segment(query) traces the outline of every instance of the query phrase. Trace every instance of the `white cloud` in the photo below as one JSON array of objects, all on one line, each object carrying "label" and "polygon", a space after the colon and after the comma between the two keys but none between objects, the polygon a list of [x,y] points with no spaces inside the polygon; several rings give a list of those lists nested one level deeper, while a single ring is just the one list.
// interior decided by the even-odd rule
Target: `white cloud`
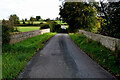
[{"label": "white cloud", "polygon": [[8,19],[8,15],[9,16],[12,14],[17,14],[20,18],[20,19],[24,18],[28,18],[29,20],[30,16],[35,16],[33,17],[40,15],[43,19],[50,18],[52,19],[57,17],[59,13],[59,5],[62,3],[58,1],[60,0],[1,0],[0,3],[1,7],[0,5],[0,19],[4,19],[2,18]]}]

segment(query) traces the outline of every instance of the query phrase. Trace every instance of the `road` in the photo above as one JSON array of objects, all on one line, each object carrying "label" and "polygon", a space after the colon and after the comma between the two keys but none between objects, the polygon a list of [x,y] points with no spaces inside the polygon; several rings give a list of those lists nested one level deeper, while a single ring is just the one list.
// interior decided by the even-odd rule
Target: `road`
[{"label": "road", "polygon": [[87,55],[73,42],[68,34],[63,34],[61,33],[56,35],[49,40],[45,46],[39,53],[34,56],[32,60],[28,63],[26,68],[25,68],[24,72],[22,72],[19,76],[19,78],[114,78],[110,73],[105,70],[94,61]]}]

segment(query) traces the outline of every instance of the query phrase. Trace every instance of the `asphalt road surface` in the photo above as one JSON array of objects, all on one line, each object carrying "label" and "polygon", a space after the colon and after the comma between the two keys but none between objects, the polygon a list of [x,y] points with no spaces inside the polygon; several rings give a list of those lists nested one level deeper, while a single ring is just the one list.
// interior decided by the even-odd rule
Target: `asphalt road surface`
[{"label": "asphalt road surface", "polygon": [[19,76],[19,78],[115,78],[110,73],[105,70],[94,61],[82,51],[81,50],[77,45],[73,42],[68,34],[63,34],[61,33],[56,35],[49,40],[45,46],[39,53],[34,56],[32,60],[28,63],[26,68],[25,68],[24,72],[22,72]]}]

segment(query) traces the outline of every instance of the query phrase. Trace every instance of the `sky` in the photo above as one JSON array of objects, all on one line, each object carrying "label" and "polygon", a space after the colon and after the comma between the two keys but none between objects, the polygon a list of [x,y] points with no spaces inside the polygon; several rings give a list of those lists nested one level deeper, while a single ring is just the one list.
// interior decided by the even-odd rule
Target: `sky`
[{"label": "sky", "polygon": [[[15,14],[21,19],[19,20],[24,19],[26,19],[24,18],[30,19],[30,17],[42,16],[40,17],[43,19],[48,19],[46,18],[55,19],[57,17],[59,17],[59,7],[60,9],[59,5],[60,5],[63,3],[59,1],[61,0],[0,0],[0,20],[5,19],[7,20],[11,14]],[[100,0],[95,0],[98,1]]]},{"label": "sky", "polygon": [[25,19],[25,18],[29,19],[31,17],[41,16],[42,19],[48,19],[46,18],[55,19],[57,17],[59,17],[59,5],[60,5],[63,3],[58,0],[0,0],[0,20],[5,19],[9,19],[9,17],[11,14],[15,14],[21,19]]}]

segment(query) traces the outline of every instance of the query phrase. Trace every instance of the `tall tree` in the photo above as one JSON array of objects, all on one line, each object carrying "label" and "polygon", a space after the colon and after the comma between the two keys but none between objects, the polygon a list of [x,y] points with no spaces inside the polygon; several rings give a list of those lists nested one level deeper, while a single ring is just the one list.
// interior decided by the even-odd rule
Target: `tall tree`
[{"label": "tall tree", "polygon": [[22,20],[23,24],[25,24],[25,20],[23,18]]},{"label": "tall tree", "polygon": [[[19,24],[19,17],[15,14],[11,15],[10,14],[9,21],[9,25],[8,26],[12,29],[10,30],[14,31],[14,27],[18,24]],[[17,31],[17,26],[16,29]]]},{"label": "tall tree", "polygon": [[19,17],[15,14],[11,15],[10,14],[9,20],[10,24],[9,22],[10,26],[9,24],[10,27],[14,27],[15,25],[19,23]]},{"label": "tall tree", "polygon": [[97,7],[96,7],[98,11],[104,14],[105,19],[104,23],[107,25],[102,26],[100,32],[101,34],[109,36],[116,37],[120,38],[120,29],[119,25],[120,21],[120,1],[116,2],[109,2],[109,0],[106,1],[108,2],[104,2],[104,0],[100,0],[100,1]]},{"label": "tall tree", "polygon": [[83,28],[87,30],[90,30],[91,26],[92,28],[94,23],[95,25],[96,21],[95,23],[96,19],[96,14],[95,16],[96,9],[91,6],[91,5],[84,2],[85,3],[81,2],[66,2],[63,4],[64,5],[60,7],[60,13],[59,13],[61,17],[63,20],[64,21],[68,23],[70,27],[68,27],[72,30],[76,29]]},{"label": "tall tree", "polygon": [[27,21],[27,18],[25,18],[25,21]]},{"label": "tall tree", "polygon": [[55,21],[56,20],[60,20],[59,17],[56,17]]},{"label": "tall tree", "polygon": [[10,38],[10,31],[12,31],[10,27],[8,27],[8,21],[4,19],[2,21],[2,45],[9,44]]},{"label": "tall tree", "polygon": [[4,18],[2,21],[2,24],[6,25],[6,20]]},{"label": "tall tree", "polygon": [[36,20],[39,21],[41,18],[41,16],[36,16]]},{"label": "tall tree", "polygon": [[30,17],[30,21],[32,22],[32,25],[34,20],[35,22],[36,18],[32,17]]}]

